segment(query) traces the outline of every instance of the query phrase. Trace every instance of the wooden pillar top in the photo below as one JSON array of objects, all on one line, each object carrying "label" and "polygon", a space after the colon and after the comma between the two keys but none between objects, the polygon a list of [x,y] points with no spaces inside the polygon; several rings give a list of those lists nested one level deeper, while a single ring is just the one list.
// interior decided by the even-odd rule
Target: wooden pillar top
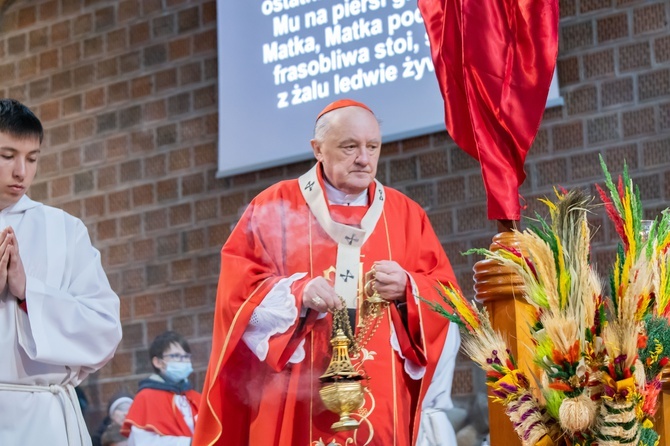
[{"label": "wooden pillar top", "polygon": [[[501,264],[496,260],[490,259],[485,259],[476,263],[473,268],[475,284],[474,286],[475,294],[475,299],[479,302],[485,304],[492,301],[499,300],[522,299],[521,292],[523,288],[523,281],[521,277],[508,267]],[[506,231],[498,233],[494,236],[490,248],[491,251],[497,251],[501,246],[514,248],[522,251],[524,250],[522,246],[517,233],[512,231]]]}]

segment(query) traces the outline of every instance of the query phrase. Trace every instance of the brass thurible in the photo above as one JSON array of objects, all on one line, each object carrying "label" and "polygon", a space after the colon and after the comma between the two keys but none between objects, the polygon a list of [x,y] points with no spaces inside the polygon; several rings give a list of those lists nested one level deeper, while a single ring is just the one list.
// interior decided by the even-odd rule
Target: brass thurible
[{"label": "brass thurible", "polygon": [[350,340],[341,328],[337,328],[333,337],[330,342],[333,348],[333,352],[329,366],[324,374],[319,378],[323,384],[319,392],[322,400],[327,409],[339,415],[340,420],[332,424],[331,429],[336,432],[357,429],[359,425],[358,421],[350,417],[350,414],[360,408],[364,401],[364,393],[361,383],[362,377],[354,368],[351,362],[348,351]]},{"label": "brass thurible", "polygon": [[359,428],[359,422],[349,416],[363,406],[365,391],[361,382],[365,377],[355,369],[351,361],[350,352],[355,356],[359,354],[369,339],[373,337],[381,320],[383,309],[389,305],[373,287],[374,279],[374,270],[366,275],[366,282],[365,289],[366,297],[363,313],[361,328],[356,337],[353,335],[346,306],[342,297],[343,309],[333,311],[333,330],[330,342],[332,346],[332,355],[330,363],[325,373],[319,378],[322,384],[319,392],[322,400],[327,409],[339,415],[341,419],[330,426],[335,432],[353,430]]},{"label": "brass thurible", "polygon": [[364,392],[361,382],[363,378],[354,368],[351,362],[348,351],[350,340],[345,334],[343,329],[334,326],[334,335],[330,342],[333,348],[333,352],[329,366],[324,374],[319,378],[322,383],[322,387],[319,392],[322,400],[327,409],[339,415],[340,420],[332,424],[331,429],[336,432],[351,430],[359,428],[359,422],[352,418],[351,413],[362,407],[364,400]]}]

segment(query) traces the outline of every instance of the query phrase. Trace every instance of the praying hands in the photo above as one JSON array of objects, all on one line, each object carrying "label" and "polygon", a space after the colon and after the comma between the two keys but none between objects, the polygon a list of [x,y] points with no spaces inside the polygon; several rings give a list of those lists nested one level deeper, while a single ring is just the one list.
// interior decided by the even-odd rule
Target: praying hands
[{"label": "praying hands", "polygon": [[18,241],[12,227],[6,227],[0,234],[0,289],[4,290],[8,287],[10,294],[21,300],[25,300],[26,280],[25,271],[19,253]]}]

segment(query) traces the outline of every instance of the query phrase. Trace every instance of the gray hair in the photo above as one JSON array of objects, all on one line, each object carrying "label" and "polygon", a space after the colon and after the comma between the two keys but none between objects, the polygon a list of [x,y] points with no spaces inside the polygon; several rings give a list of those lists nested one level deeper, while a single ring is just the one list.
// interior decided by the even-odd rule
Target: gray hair
[{"label": "gray hair", "polygon": [[327,114],[322,116],[316,121],[314,129],[314,134],[313,138],[318,141],[323,141],[327,132],[330,128],[329,122],[330,120]]},{"label": "gray hair", "polygon": [[[333,112],[337,112],[339,110],[334,110],[331,112],[323,115],[316,121],[314,129],[314,134],[313,139],[317,141],[323,141],[327,133],[330,129],[330,124],[331,116],[330,116]],[[382,123],[377,117],[374,113],[373,116],[380,127]]]}]

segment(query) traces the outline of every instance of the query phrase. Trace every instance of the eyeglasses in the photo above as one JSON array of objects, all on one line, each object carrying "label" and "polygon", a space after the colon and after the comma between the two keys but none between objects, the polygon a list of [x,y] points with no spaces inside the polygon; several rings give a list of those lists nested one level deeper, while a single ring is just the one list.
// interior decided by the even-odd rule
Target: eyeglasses
[{"label": "eyeglasses", "polygon": [[190,361],[192,355],[190,354],[181,354],[176,353],[172,354],[167,354],[163,355],[163,359],[168,359],[172,360],[176,362],[183,362]]}]

